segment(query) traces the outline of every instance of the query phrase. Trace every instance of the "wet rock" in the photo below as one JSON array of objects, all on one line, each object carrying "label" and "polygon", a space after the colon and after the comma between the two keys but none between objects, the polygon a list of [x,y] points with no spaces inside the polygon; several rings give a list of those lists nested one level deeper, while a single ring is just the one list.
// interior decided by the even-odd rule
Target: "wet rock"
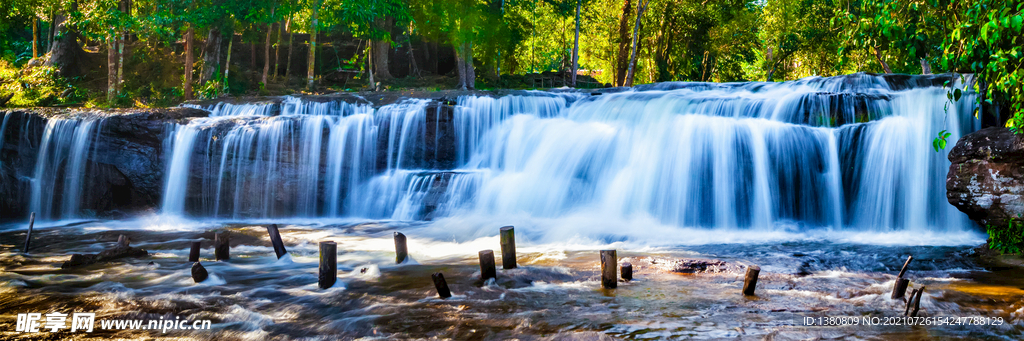
[{"label": "wet rock", "polygon": [[666,272],[694,274],[710,274],[728,272],[734,272],[743,269],[743,267],[718,260],[706,259],[672,259],[649,257],[640,257],[636,258],[626,258],[620,259],[620,263],[629,261],[633,267],[635,275],[651,268]]},{"label": "wet rock", "polygon": [[205,281],[208,277],[208,272],[205,268],[200,262],[195,262],[191,269],[191,274],[194,281],[198,283]]},{"label": "wet rock", "polygon": [[1009,129],[998,127],[990,127],[967,135],[961,138],[949,153],[948,158],[952,163],[948,172],[946,185],[948,201],[980,225],[1007,226],[1011,218],[1017,218],[1024,215],[1024,136],[1012,133]]},{"label": "wet rock", "polygon": [[725,271],[727,268],[727,263],[723,261],[703,259],[679,259],[681,260],[670,261],[669,264],[672,272],[685,273],[717,273]]},{"label": "wet rock", "polygon": [[64,262],[60,268],[67,269],[76,267],[85,266],[97,263],[108,262],[124,258],[136,258],[148,256],[148,252],[144,249],[131,247],[125,244],[120,244],[96,254],[73,254],[70,260]]}]

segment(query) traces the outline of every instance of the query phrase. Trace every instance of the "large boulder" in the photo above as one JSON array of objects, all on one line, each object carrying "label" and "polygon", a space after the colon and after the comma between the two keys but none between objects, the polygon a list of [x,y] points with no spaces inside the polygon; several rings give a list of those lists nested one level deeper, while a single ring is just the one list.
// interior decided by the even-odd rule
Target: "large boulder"
[{"label": "large boulder", "polygon": [[950,152],[948,158],[952,162],[947,177],[947,200],[982,226],[1007,226],[1010,219],[1024,217],[1024,135],[1015,134],[1005,127],[991,127],[967,135],[961,138]]}]

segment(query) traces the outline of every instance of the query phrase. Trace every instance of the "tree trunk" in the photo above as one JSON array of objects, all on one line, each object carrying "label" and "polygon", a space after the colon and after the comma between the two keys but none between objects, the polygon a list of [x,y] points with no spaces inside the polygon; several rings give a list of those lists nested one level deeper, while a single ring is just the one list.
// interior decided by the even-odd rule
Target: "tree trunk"
[{"label": "tree trunk", "polygon": [[374,71],[375,77],[378,81],[388,81],[394,78],[389,71],[389,57],[390,43],[385,40],[373,40],[371,43],[372,48],[373,63],[375,67]]},{"label": "tree trunk", "polygon": [[930,64],[926,58],[922,58],[921,57],[920,62],[922,69],[922,74],[923,74],[927,75],[932,73],[931,67]]},{"label": "tree trunk", "polygon": [[625,86],[630,87],[633,85],[633,79],[635,68],[637,54],[640,25],[642,16],[645,11],[650,0],[638,0],[638,6],[634,31],[632,38],[632,51],[630,57],[627,74],[625,80]]},{"label": "tree trunk", "polygon": [[314,68],[315,60],[316,40],[318,20],[318,16],[319,0],[317,3],[312,9],[312,19],[308,63],[307,82],[307,86],[310,90],[314,89]]},{"label": "tree trunk", "polygon": [[456,72],[458,80],[457,88],[461,90],[466,90],[468,85],[466,79],[467,79],[465,71],[466,70],[465,49],[465,44],[459,43],[453,47],[455,51],[457,65],[456,66]]},{"label": "tree trunk", "polygon": [[183,91],[185,100],[192,100],[192,74],[194,61],[193,58],[193,42],[194,30],[191,24],[185,35],[185,62]]},{"label": "tree trunk", "polygon": [[38,49],[39,43],[38,20],[37,18],[33,18],[32,25],[32,31],[33,29],[32,35],[33,41],[32,45],[33,59],[38,58],[39,56]]},{"label": "tree trunk", "polygon": [[629,49],[630,40],[628,26],[630,14],[632,9],[630,0],[624,0],[624,4],[622,10],[622,14],[619,25],[619,35],[618,52],[616,62],[616,66],[614,74],[616,86],[622,86],[624,83],[625,76],[628,65]]},{"label": "tree trunk", "polygon": [[265,44],[264,55],[264,65],[262,77],[261,81],[264,87],[268,84],[267,82],[270,69],[270,43],[273,30],[273,24],[268,24]]},{"label": "tree trunk", "polygon": [[577,81],[578,63],[579,47],[580,25],[580,18],[581,0],[577,0],[576,12],[575,21],[575,30],[574,47],[572,53],[571,83],[571,87],[576,87]]},{"label": "tree trunk", "polygon": [[275,42],[274,68],[273,73],[273,79],[276,81],[279,77],[279,63],[280,59],[281,39],[283,32],[285,22],[283,20],[278,23],[278,33]]},{"label": "tree trunk", "polygon": [[468,89],[473,90],[475,89],[475,70],[473,54],[473,46],[472,41],[466,42],[464,47],[465,53],[465,63],[466,85]]},{"label": "tree trunk", "polygon": [[232,31],[228,36],[229,44],[227,48],[227,54],[225,63],[224,74],[223,83],[224,81],[223,91],[226,93],[229,89],[229,76],[230,66],[231,54],[233,43],[234,32]]},{"label": "tree trunk", "polygon": [[408,52],[410,60],[410,76],[420,76],[420,70],[418,66],[414,52],[413,44],[409,38],[409,36],[406,36],[406,40],[408,43]]},{"label": "tree trunk", "polygon": [[674,46],[674,38],[673,34],[675,21],[674,10],[675,2],[668,2],[666,9],[662,16],[660,29],[658,34],[655,48],[654,59],[656,71],[656,80],[660,82],[670,81],[674,78],[671,69],[671,52]]},{"label": "tree trunk", "polygon": [[124,64],[124,47],[126,39],[123,34],[119,36],[117,44],[117,69],[116,92],[121,93],[123,84]]},{"label": "tree trunk", "polygon": [[51,48],[52,48],[55,31],[56,27],[58,23],[58,17],[54,8],[51,8],[50,19],[50,24],[49,29],[47,34],[46,49],[46,53],[49,53]]},{"label": "tree trunk", "polygon": [[[128,34],[127,30],[122,30],[117,43],[118,48],[117,55],[118,59],[117,63],[118,67],[117,73],[116,90],[118,94],[122,93],[124,70],[124,49]],[[122,13],[123,13],[127,16],[131,16],[130,10],[131,8],[129,0],[121,0],[119,3],[119,7]]]},{"label": "tree trunk", "polygon": [[109,34],[107,37],[107,64],[108,71],[107,74],[108,79],[107,86],[107,103],[113,103],[116,97],[116,79],[117,75],[116,71],[117,69],[116,60],[116,40],[115,35]]},{"label": "tree trunk", "polygon": [[372,41],[368,41],[368,44],[366,52],[367,53],[366,57],[367,61],[367,72],[368,80],[369,84],[368,84],[370,91],[375,91],[375,83],[373,69],[373,56]]},{"label": "tree trunk", "polygon": [[877,61],[882,65],[884,70],[886,74],[891,74],[892,72],[891,68],[889,66],[882,58],[880,51],[880,49],[876,46],[877,47],[873,47]]},{"label": "tree trunk", "polygon": [[[81,57],[84,52],[78,42],[78,33],[72,25],[64,18],[57,29],[59,33],[59,40],[56,35],[51,50],[51,56],[46,65],[57,68],[57,74],[62,77],[73,77],[81,74],[80,61],[81,63]],[[78,5],[77,1],[72,1],[69,12],[74,12],[78,10]]]},{"label": "tree trunk", "polygon": [[288,46],[287,59],[285,70],[285,82],[287,83],[289,79],[290,73],[291,63],[292,65],[293,38],[294,34],[290,29],[290,17],[287,23],[286,22],[286,27],[289,34]]},{"label": "tree trunk", "polygon": [[205,51],[203,66],[201,75],[200,84],[205,84],[211,80],[219,64],[220,42],[221,33],[217,27],[214,27],[209,30],[205,45]]}]

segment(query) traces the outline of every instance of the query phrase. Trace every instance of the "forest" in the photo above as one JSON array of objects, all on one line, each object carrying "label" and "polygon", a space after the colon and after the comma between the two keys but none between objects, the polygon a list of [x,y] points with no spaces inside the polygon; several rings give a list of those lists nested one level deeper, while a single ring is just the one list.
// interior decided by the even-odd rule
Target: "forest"
[{"label": "forest", "polygon": [[0,3],[0,106],[158,107],[175,105],[186,100],[219,97],[400,89],[592,88],[672,81],[722,82],[791,80],[811,76],[831,76],[858,72],[911,74],[950,73],[977,75],[979,100],[1012,113],[1007,125],[1013,129],[1024,126],[1023,0],[438,0],[6,0]]}]

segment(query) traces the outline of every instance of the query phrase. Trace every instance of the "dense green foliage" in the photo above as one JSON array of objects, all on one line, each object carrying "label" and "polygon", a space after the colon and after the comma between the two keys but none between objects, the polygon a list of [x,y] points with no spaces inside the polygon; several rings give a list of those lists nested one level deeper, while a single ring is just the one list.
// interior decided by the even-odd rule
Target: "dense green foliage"
[{"label": "dense green foliage", "polygon": [[[11,0],[0,3],[0,58],[8,69],[27,69],[0,74],[0,94],[18,92],[19,100],[7,105],[71,104],[152,106],[173,103],[188,95],[201,97],[292,92],[308,88],[307,75],[315,87],[340,90],[370,88],[373,75],[386,86],[451,87],[468,67],[469,85],[528,87],[565,85],[572,62],[579,6],[578,74],[588,76],[579,87],[622,85],[634,32],[637,38],[633,84],[667,81],[782,81],[817,75],[827,76],[857,72],[896,73],[952,72],[977,74],[980,100],[1005,111],[1012,129],[1024,127],[1022,0],[653,0],[638,19],[638,0],[81,0],[73,1]],[[43,83],[21,81],[26,77],[57,76],[63,65],[51,65],[55,41],[71,35],[85,52],[75,55],[83,65],[79,73],[52,83],[75,87],[78,97],[54,96],[44,102],[39,98],[49,85],[35,87],[39,95],[17,86]],[[58,69],[32,71],[45,63]],[[33,38],[38,52],[33,56]]]},{"label": "dense green foliage", "polygon": [[989,248],[1004,254],[1017,254],[1024,250],[1024,223],[1019,220],[1011,220],[1006,228],[987,226],[987,230],[989,237]]}]

